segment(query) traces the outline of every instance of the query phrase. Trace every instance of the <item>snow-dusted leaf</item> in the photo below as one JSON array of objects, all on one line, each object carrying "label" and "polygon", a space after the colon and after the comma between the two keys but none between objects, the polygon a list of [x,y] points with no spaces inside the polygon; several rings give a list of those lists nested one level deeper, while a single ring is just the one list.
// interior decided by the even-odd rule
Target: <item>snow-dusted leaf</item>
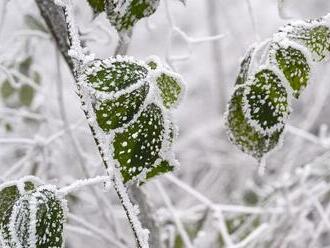
[{"label": "snow-dusted leaf", "polygon": [[308,81],[310,77],[310,66],[304,54],[299,50],[290,46],[286,47],[286,48],[282,47],[278,47],[275,52],[275,56],[278,66],[282,71],[289,83],[293,91],[294,97],[298,98],[303,89],[307,86]]},{"label": "snow-dusted leaf", "polygon": [[160,91],[160,93],[163,103],[166,108],[170,108],[176,105],[182,97],[184,90],[182,81],[179,75],[176,74],[168,71],[163,71],[156,79],[156,83]]},{"label": "snow-dusted leaf", "polygon": [[125,124],[131,121],[140,109],[148,93],[149,89],[149,84],[144,84],[131,92],[124,94],[115,99],[105,100],[100,102],[96,107],[95,111],[98,125],[103,131],[108,132],[113,129],[121,127]]},{"label": "snow-dusted leaf", "polygon": [[271,69],[263,69],[255,74],[253,78],[246,84],[243,97],[244,108],[244,113],[250,125],[254,127],[259,132],[265,134],[270,134],[283,128],[285,120],[289,113],[288,95],[287,90],[283,85],[281,80]]},{"label": "snow-dusted leaf", "polygon": [[249,124],[243,112],[243,98],[244,86],[240,86],[236,88],[236,89],[229,103],[226,115],[226,124],[228,132],[228,136],[231,142],[239,147],[240,150],[249,154],[258,159],[262,158],[266,153],[275,148],[279,141],[281,134],[283,130],[276,131],[270,135],[265,135],[261,134],[254,128]]},{"label": "snow-dusted leaf", "polygon": [[251,62],[253,54],[255,50],[255,47],[251,47],[245,55],[240,65],[240,70],[237,78],[236,81],[235,85],[241,85],[246,83],[248,76]]},{"label": "snow-dusted leaf", "polygon": [[104,11],[105,9],[105,0],[87,0],[89,4],[93,10],[94,14],[97,14]]},{"label": "snow-dusted leaf", "polygon": [[136,83],[140,80],[145,79],[148,73],[148,69],[142,65],[135,62],[135,61],[128,59],[108,59],[110,60],[97,61],[89,68],[87,70],[87,82],[96,90],[109,93],[118,91],[126,88]]},{"label": "snow-dusted leaf", "polygon": [[11,241],[11,235],[9,229],[9,223],[15,202],[26,193],[31,191],[35,189],[36,185],[36,179],[31,177],[27,177],[20,180],[7,182],[0,186],[0,230],[1,242],[5,245],[9,247],[16,247]]},{"label": "snow-dusted leaf", "polygon": [[33,194],[36,200],[35,203],[37,204],[36,221],[36,248],[49,247],[62,248],[64,243],[63,231],[63,227],[65,220],[65,203],[62,199],[58,199],[55,193],[47,189],[43,189]]},{"label": "snow-dusted leaf", "polygon": [[46,247],[61,248],[64,246],[63,231],[63,226],[65,218],[66,201],[61,198],[57,197],[56,193],[53,186],[47,188],[43,186],[31,192],[27,192],[18,199],[16,201],[11,211],[7,211],[5,216],[6,224],[3,228],[4,232],[3,239],[4,243],[9,247],[36,248],[42,248]]},{"label": "snow-dusted leaf", "polygon": [[135,24],[137,22],[141,19],[149,16],[155,12],[159,4],[159,0],[105,0],[106,2],[105,7],[108,18],[111,24],[116,28],[118,32],[125,32],[130,31]]},{"label": "snow-dusted leaf", "polygon": [[319,24],[318,20],[308,22],[295,24],[290,24],[284,27],[282,31],[284,31],[291,40],[298,42],[308,48],[312,54],[313,60],[317,61],[321,61],[327,58],[330,51],[330,30],[327,26]]},{"label": "snow-dusted leaf", "polygon": [[138,175],[143,171],[152,167],[159,158],[159,153],[162,147],[162,143],[164,134],[164,119],[161,108],[154,104],[149,104],[146,108],[140,115],[137,120],[121,133],[116,133],[113,144],[114,150],[114,158],[119,162],[120,170],[125,182],[129,181]]}]

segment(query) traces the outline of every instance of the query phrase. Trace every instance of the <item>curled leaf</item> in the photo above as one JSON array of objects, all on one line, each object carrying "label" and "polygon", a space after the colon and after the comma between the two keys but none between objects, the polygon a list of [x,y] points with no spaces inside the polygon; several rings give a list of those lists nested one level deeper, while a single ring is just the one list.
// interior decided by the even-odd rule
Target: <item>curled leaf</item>
[{"label": "curled leaf", "polygon": [[283,129],[276,131],[269,135],[262,134],[257,131],[254,127],[250,125],[245,116],[243,110],[243,97],[244,87],[240,86],[235,89],[235,91],[229,103],[227,112],[225,120],[228,132],[228,136],[231,142],[237,146],[242,151],[249,154],[258,159],[260,159],[267,153],[276,147],[280,139],[281,134]]}]

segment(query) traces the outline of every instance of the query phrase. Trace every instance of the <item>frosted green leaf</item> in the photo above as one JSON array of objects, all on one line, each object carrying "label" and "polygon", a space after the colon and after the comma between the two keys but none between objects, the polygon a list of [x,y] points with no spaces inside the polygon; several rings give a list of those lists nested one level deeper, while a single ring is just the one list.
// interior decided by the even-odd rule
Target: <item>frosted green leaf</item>
[{"label": "frosted green leaf", "polygon": [[174,74],[166,73],[161,73],[161,75],[156,78],[156,82],[159,89],[162,100],[165,107],[168,108],[175,106],[178,102],[183,92],[183,87],[180,78]]},{"label": "frosted green leaf", "polygon": [[254,52],[255,48],[253,47],[250,49],[249,49],[242,61],[240,65],[240,70],[237,78],[236,81],[235,85],[241,85],[245,83],[246,83],[248,76],[249,71],[252,58],[252,56]]},{"label": "frosted green leaf", "polygon": [[62,248],[64,243],[63,234],[63,227],[65,220],[64,210],[63,207],[62,200],[57,199],[54,192],[44,189],[37,193],[35,195],[37,202],[36,225],[36,248],[50,247],[57,248]]},{"label": "frosted green leaf", "polygon": [[[9,223],[15,202],[24,194],[27,192],[34,190],[35,186],[34,182],[28,181],[23,182],[17,181],[10,182],[2,185],[5,185],[0,187],[0,231],[4,245],[7,245],[9,247],[16,247],[11,241],[11,235],[9,229]],[[18,185],[21,182],[23,189],[19,190]]]},{"label": "frosted green leaf", "polygon": [[159,157],[159,151],[161,150],[164,131],[164,121],[161,109],[156,104],[149,104],[137,119],[137,120],[121,133],[116,133],[113,142],[114,152],[113,157],[119,162],[120,170],[125,182],[129,181],[140,174],[145,169],[151,168]]},{"label": "frosted green leaf", "polygon": [[155,12],[159,4],[159,0],[106,0],[105,8],[109,20],[111,24],[115,27],[118,32],[130,31],[135,24],[141,19],[149,16]]},{"label": "frosted green leaf", "polygon": [[279,141],[283,129],[276,131],[270,135],[263,135],[256,131],[247,121],[243,112],[242,103],[243,105],[243,97],[244,87],[237,87],[229,103],[228,108],[226,115],[226,124],[228,131],[228,136],[230,140],[233,144],[237,145],[239,149],[246,153],[247,153],[260,160],[266,153],[275,148]]},{"label": "frosted green leaf", "polygon": [[64,215],[63,203],[61,199],[58,199],[53,191],[44,188],[40,188],[33,192],[27,193],[21,197],[16,201],[12,211],[6,213],[6,218],[7,222],[5,228],[6,232],[3,238],[8,247],[37,248],[44,248],[49,247],[58,248],[62,248],[64,244],[63,235],[63,226],[65,218]]},{"label": "frosted green leaf", "polygon": [[107,64],[102,62],[96,63],[92,66],[94,73],[87,76],[87,81],[94,89],[105,92],[116,92],[120,90],[124,89],[136,83],[140,80],[145,79],[148,73],[148,69],[139,64],[133,62],[127,61],[114,61]]},{"label": "frosted green leaf", "polygon": [[[288,30],[287,34],[289,38],[302,44],[306,46],[311,52],[313,56],[313,60],[318,61],[322,61],[327,57],[330,50],[330,30],[327,26],[321,25],[312,24],[307,22],[306,25],[289,25],[284,28],[284,30]],[[313,23],[317,21],[313,21]]]},{"label": "frosted green leaf", "polygon": [[140,109],[148,93],[149,89],[149,84],[143,84],[143,85],[131,92],[124,94],[116,99],[106,100],[102,101],[96,108],[95,111],[98,125],[103,131],[108,132],[114,129],[121,127],[125,124],[131,121],[135,115]]},{"label": "frosted green leaf", "polygon": [[289,113],[288,98],[287,91],[280,79],[271,69],[264,69],[256,73],[251,82],[245,86],[243,102],[245,103],[244,109],[248,122],[260,132],[267,133],[282,129],[285,119]]},{"label": "frosted green leaf", "polygon": [[276,49],[275,56],[277,64],[282,71],[289,83],[293,91],[293,95],[298,98],[303,89],[307,86],[308,81],[310,77],[310,67],[304,54],[299,50],[290,46],[286,48],[281,47]]},{"label": "frosted green leaf", "polygon": [[104,11],[105,9],[105,0],[87,0],[89,4],[93,10],[94,14],[97,14]]}]

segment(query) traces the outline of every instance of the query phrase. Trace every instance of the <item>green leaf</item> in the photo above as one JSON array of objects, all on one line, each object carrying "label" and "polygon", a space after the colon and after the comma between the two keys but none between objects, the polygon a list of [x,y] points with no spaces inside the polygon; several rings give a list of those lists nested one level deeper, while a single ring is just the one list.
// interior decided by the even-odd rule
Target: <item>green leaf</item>
[{"label": "green leaf", "polygon": [[290,46],[286,48],[280,47],[276,49],[275,56],[277,64],[282,71],[289,83],[293,91],[293,95],[298,98],[303,89],[307,86],[308,81],[310,77],[310,67],[304,54],[299,50]]},{"label": "green leaf", "polygon": [[176,105],[179,101],[182,96],[184,90],[183,87],[182,81],[179,76],[173,73],[167,72],[162,72],[161,75],[156,78],[156,82],[158,87],[160,91],[160,95],[162,99],[163,103],[166,108],[170,108]]},{"label": "green leaf", "polygon": [[95,111],[98,124],[103,131],[108,132],[113,129],[121,127],[125,124],[131,121],[140,109],[149,91],[149,84],[144,84],[131,92],[122,95],[115,99],[107,100],[103,101],[96,107]]},{"label": "green leaf", "polygon": [[39,187],[36,191],[27,193],[25,194],[16,201],[13,207],[12,211],[7,211],[6,216],[6,224],[3,229],[4,231],[3,239],[8,247],[14,247],[31,248],[29,247],[40,248],[52,247],[55,248],[62,248],[64,244],[63,233],[63,226],[65,219],[65,208],[66,208],[64,200],[58,198],[52,188],[48,189],[45,187]]},{"label": "green leaf", "polygon": [[162,147],[162,144],[164,132],[164,121],[162,111],[158,106],[152,103],[148,105],[135,122],[134,122],[126,129],[121,133],[116,133],[113,143],[114,151],[114,157],[119,163],[121,173],[125,182],[129,181],[140,174],[143,170],[151,168],[159,158],[159,153]]},{"label": "green leaf", "polygon": [[319,25],[317,21],[312,21],[304,23],[305,25],[300,24],[296,25],[288,25],[284,27],[284,31],[286,32],[288,37],[294,41],[298,42],[302,44],[308,48],[312,54],[313,60],[318,61],[318,62],[323,60],[328,56],[330,49],[330,30],[327,26]]},{"label": "green leaf", "polygon": [[50,191],[46,189],[44,189],[34,194],[38,204],[37,206],[36,219],[36,248],[51,247],[57,248],[62,248],[64,243],[63,231],[63,227],[65,220],[65,211],[64,207],[63,200],[58,199],[54,192]]},{"label": "green leaf", "polygon": [[252,81],[247,83],[245,87],[243,100],[244,106],[244,112],[247,119],[251,126],[255,127],[257,131],[267,134],[280,130],[284,127],[284,122],[289,113],[288,95],[287,90],[283,85],[280,78],[270,69],[264,69],[256,73]]},{"label": "green leaf", "polygon": [[141,80],[145,79],[148,73],[148,69],[141,65],[132,61],[118,61],[109,59],[111,60],[99,61],[93,64],[91,69],[92,73],[87,73],[87,80],[90,85],[95,89],[99,91],[111,93],[112,92],[116,92],[120,90],[124,89],[136,83]]},{"label": "green leaf", "polygon": [[159,0],[106,0],[106,3],[105,7],[108,18],[111,24],[115,27],[118,32],[125,32],[130,31],[135,24],[141,19],[149,16],[155,12],[159,4]]},{"label": "green leaf", "polygon": [[29,178],[23,178],[22,180],[5,183],[0,186],[0,235],[2,238],[3,245],[8,245],[5,247],[16,247],[12,240],[12,237],[9,229],[11,217],[15,203],[22,196],[26,193],[31,191],[35,189],[35,182],[29,181],[28,182]]},{"label": "green leaf", "polygon": [[241,85],[246,83],[247,79],[248,79],[250,66],[253,54],[254,54],[255,48],[253,47],[248,50],[248,51],[245,55],[240,65],[240,71],[236,80],[235,86],[236,85]]},{"label": "green leaf", "polygon": [[228,132],[228,136],[230,140],[233,144],[237,145],[239,149],[246,153],[260,160],[266,153],[275,148],[279,141],[283,129],[276,131],[270,135],[265,135],[261,134],[254,129],[248,122],[244,115],[242,106],[243,104],[243,97],[244,87],[240,86],[241,87],[237,87],[229,103],[228,108],[226,115],[226,124]]},{"label": "green leaf", "polygon": [[105,0],[87,0],[90,6],[92,7],[94,14],[98,14],[104,11],[105,9]]}]

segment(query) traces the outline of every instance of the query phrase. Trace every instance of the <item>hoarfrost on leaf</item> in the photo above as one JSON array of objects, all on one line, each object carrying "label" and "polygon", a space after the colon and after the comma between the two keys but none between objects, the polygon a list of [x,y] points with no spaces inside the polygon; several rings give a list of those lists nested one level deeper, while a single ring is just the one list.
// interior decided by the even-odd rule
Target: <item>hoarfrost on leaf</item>
[{"label": "hoarfrost on leaf", "polygon": [[255,74],[255,75],[245,87],[243,97],[243,110],[248,123],[252,126],[259,132],[266,135],[271,134],[275,131],[278,131],[282,129],[285,121],[289,113],[288,94],[286,89],[283,85],[281,80],[275,73],[275,72],[269,69],[263,69]]},{"label": "hoarfrost on leaf", "polygon": [[161,149],[165,131],[164,124],[164,120],[161,109],[156,104],[149,104],[146,108],[135,122],[131,125],[122,133],[116,133],[113,144],[114,148],[114,158],[120,163],[120,170],[125,182],[126,182],[143,172],[143,170],[151,168],[159,157],[159,153]]},{"label": "hoarfrost on leaf", "polygon": [[166,108],[170,108],[176,105],[182,97],[184,91],[183,86],[182,80],[181,80],[180,76],[174,73],[166,72],[161,72],[161,74],[156,78],[156,82],[159,89],[160,89],[160,93],[163,103]]},{"label": "hoarfrost on leaf", "polygon": [[142,18],[147,17],[151,15],[156,11],[159,4],[159,0],[105,0],[105,7],[106,13],[111,24],[115,27],[118,32],[129,32],[136,23]]},{"label": "hoarfrost on leaf", "polygon": [[312,55],[313,60],[317,62],[323,61],[327,58],[330,51],[330,30],[327,26],[323,25],[321,21],[317,20],[313,20],[308,22],[302,22],[289,24],[282,29],[281,31],[285,33],[288,38],[305,46],[309,49]]},{"label": "hoarfrost on leaf", "polygon": [[291,46],[285,47],[278,47],[275,51],[275,58],[278,66],[283,73],[285,77],[288,81],[293,91],[294,97],[298,98],[303,89],[307,86],[308,81],[310,77],[310,66],[303,52]]},{"label": "hoarfrost on leaf", "polygon": [[244,87],[240,86],[236,88],[228,105],[228,108],[225,119],[227,128],[228,136],[231,142],[237,146],[242,151],[249,154],[255,158],[260,159],[268,152],[275,148],[281,136],[283,129],[276,131],[269,135],[265,135],[260,133],[252,126],[248,122],[243,112],[243,97]]},{"label": "hoarfrost on leaf", "polygon": [[118,91],[126,88],[136,83],[140,80],[145,79],[148,73],[147,68],[142,65],[131,59],[125,59],[121,60],[118,56],[117,59],[110,59],[101,61],[97,61],[92,64],[92,66],[86,69],[87,78],[87,82],[96,90],[109,93]]},{"label": "hoarfrost on leaf", "polygon": [[131,121],[138,112],[143,104],[144,101],[148,93],[149,89],[149,84],[145,84],[131,92],[122,95],[115,99],[105,100],[101,101],[98,105],[95,110],[97,121],[98,124],[103,131],[108,132],[113,129],[121,127],[125,124]]}]

